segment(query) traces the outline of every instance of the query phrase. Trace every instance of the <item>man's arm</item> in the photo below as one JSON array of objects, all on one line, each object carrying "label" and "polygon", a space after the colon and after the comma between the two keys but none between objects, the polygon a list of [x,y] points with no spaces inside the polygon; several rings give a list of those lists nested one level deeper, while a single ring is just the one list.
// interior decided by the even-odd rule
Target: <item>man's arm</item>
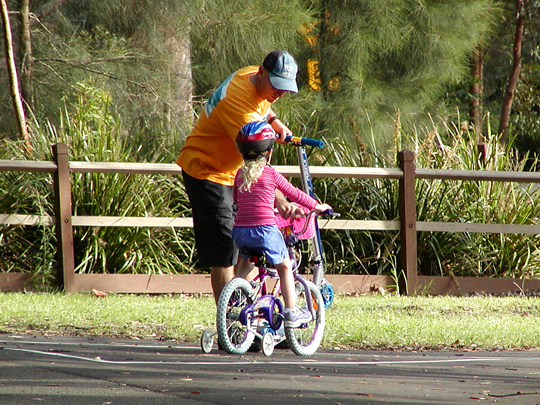
[{"label": "man's arm", "polygon": [[271,125],[274,130],[280,137],[277,142],[284,143],[285,141],[285,137],[289,135],[292,135],[292,131],[284,124],[278,119],[276,114],[271,110],[268,116],[268,118],[267,122]]}]

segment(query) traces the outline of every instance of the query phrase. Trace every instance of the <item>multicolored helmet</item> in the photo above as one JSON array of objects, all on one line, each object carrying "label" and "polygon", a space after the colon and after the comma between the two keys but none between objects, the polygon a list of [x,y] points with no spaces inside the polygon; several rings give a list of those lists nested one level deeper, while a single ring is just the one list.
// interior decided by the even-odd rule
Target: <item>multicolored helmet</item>
[{"label": "multicolored helmet", "polygon": [[276,134],[270,124],[260,121],[255,121],[244,125],[239,131],[236,139],[236,143],[239,151],[246,160],[254,159],[264,154],[268,151],[272,149],[274,142],[276,138]]}]

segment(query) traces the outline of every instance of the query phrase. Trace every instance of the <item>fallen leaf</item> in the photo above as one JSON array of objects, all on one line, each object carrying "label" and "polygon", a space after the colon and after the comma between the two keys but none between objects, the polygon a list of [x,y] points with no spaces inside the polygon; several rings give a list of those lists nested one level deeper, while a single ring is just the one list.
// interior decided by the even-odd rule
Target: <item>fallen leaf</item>
[{"label": "fallen leaf", "polygon": [[108,295],[108,293],[95,289],[91,290],[93,291],[94,296],[99,297],[107,297]]}]

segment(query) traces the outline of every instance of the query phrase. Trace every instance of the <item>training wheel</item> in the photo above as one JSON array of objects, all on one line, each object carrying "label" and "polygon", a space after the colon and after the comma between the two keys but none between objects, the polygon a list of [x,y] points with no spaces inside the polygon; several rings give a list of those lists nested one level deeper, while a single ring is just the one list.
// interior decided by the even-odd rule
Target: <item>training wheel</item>
[{"label": "training wheel", "polygon": [[213,345],[213,338],[214,334],[209,330],[208,329],[204,330],[201,336],[200,342],[202,351],[205,353],[210,353],[212,349]]},{"label": "training wheel", "polygon": [[262,351],[265,356],[271,356],[274,350],[274,336],[271,332],[267,332],[263,335],[261,343],[262,347]]},{"label": "training wheel", "polygon": [[330,307],[333,302],[334,298],[334,290],[333,286],[329,283],[324,283],[320,288],[321,294],[323,298],[324,306],[326,308]]}]

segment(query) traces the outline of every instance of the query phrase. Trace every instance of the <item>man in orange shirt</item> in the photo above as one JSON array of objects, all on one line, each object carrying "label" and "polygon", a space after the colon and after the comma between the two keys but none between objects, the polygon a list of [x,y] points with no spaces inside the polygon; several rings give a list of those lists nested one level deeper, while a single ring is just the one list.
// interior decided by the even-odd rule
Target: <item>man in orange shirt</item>
[{"label": "man in orange shirt", "polygon": [[[267,121],[283,141],[287,135],[291,135],[290,129],[279,120],[271,109],[271,105],[286,93],[294,93],[298,91],[296,81],[297,65],[293,57],[287,52],[279,50],[268,53],[261,66],[249,66],[241,69],[231,75],[216,89],[207,102],[204,109],[187,139],[176,162],[181,167],[185,186],[193,212],[195,240],[200,266],[211,268],[211,282],[216,303],[223,287],[234,275],[237,253],[232,238],[232,229],[234,220],[232,192],[235,174],[242,162],[242,155],[238,152],[235,142],[237,134],[242,126],[252,121]],[[276,205],[281,214],[285,216],[295,215],[296,210],[279,192],[276,196]]]}]

